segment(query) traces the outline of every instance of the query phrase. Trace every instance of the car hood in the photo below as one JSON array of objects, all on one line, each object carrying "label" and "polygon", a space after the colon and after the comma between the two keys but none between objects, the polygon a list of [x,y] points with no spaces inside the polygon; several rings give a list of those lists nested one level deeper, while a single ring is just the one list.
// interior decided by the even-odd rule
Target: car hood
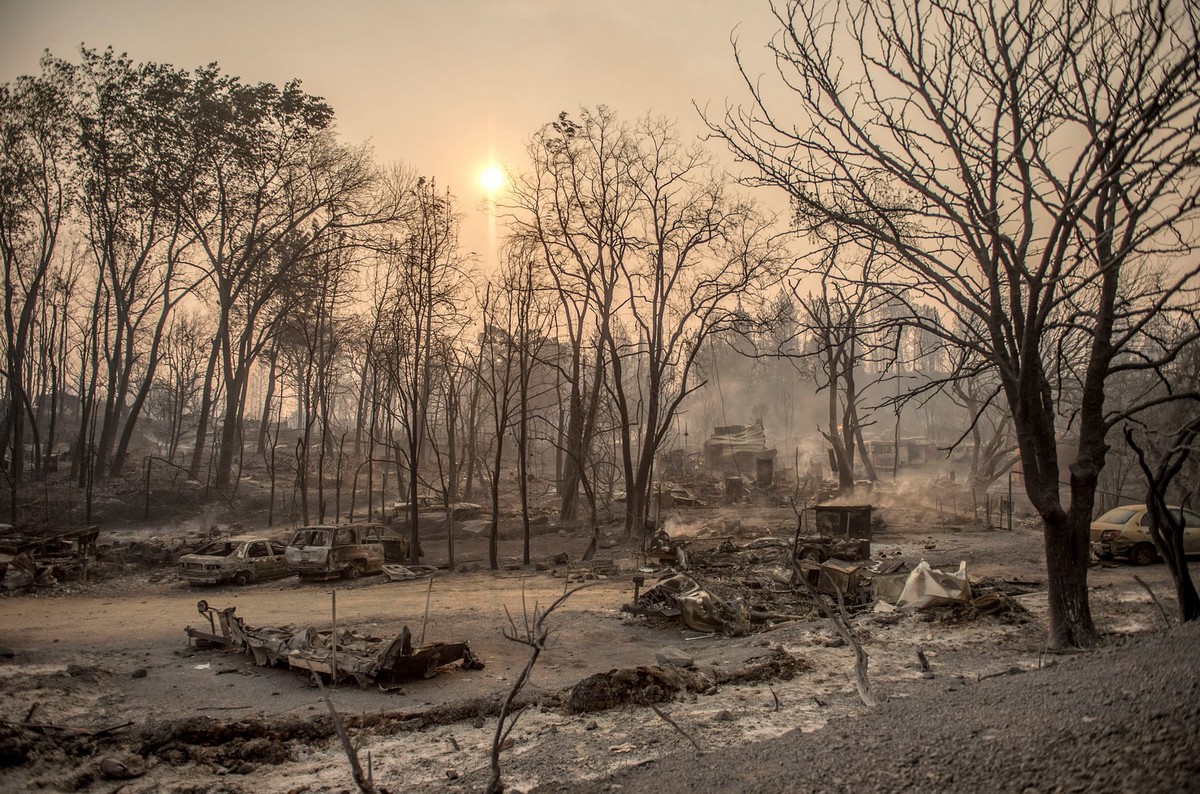
[{"label": "car hood", "polygon": [[230,564],[241,559],[233,555],[225,556],[202,555],[196,554],[183,555],[179,559],[180,563],[220,564]]}]

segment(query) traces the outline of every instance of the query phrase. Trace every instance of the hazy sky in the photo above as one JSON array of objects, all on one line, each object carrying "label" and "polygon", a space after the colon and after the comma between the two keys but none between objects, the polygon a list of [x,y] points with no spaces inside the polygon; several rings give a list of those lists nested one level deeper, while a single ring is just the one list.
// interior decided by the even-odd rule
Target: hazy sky
[{"label": "hazy sky", "polygon": [[139,62],[150,60],[190,69],[216,60],[224,71],[250,82],[302,79],[306,91],[325,97],[335,110],[339,132],[347,142],[370,141],[382,162],[400,161],[452,188],[465,212],[463,243],[467,249],[485,251],[486,221],[476,207],[483,192],[477,176],[491,158],[518,169],[523,165],[523,143],[533,131],[563,110],[606,103],[629,121],[649,111],[679,119],[681,131],[694,136],[702,131],[691,101],[721,109],[729,96],[742,97],[729,37],[736,26],[743,48],[761,49],[771,32],[767,0],[380,0],[256,0],[245,2],[186,0],[0,0],[0,83],[37,70],[42,50],[73,60],[81,42],[98,49],[110,45]]}]

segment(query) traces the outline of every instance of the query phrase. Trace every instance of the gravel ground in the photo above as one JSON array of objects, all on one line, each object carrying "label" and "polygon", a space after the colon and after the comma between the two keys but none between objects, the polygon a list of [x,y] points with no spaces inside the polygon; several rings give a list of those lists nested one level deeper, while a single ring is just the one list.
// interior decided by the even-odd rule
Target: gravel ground
[{"label": "gravel ground", "polygon": [[778,738],[707,753],[682,752],[590,784],[550,785],[538,791],[707,792],[849,791],[860,792],[932,791],[1095,792],[1200,792],[1200,625],[1192,624],[1160,635],[1133,637],[1093,652],[1056,658],[1056,663],[1041,670],[983,680],[974,686],[889,701],[872,711],[809,733],[794,731]]}]

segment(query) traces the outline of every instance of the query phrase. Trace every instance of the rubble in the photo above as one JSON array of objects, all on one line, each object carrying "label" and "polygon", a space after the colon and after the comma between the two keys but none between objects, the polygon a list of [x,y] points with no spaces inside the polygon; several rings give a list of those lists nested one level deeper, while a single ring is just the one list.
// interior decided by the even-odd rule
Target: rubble
[{"label": "rubble", "polygon": [[781,679],[787,680],[811,668],[804,659],[777,648],[770,650],[729,670],[704,664],[686,667],[649,665],[598,673],[581,680],[570,689],[562,705],[569,714],[580,714],[601,711],[628,704],[648,705],[673,700],[681,691],[704,695],[715,694],[720,685]]},{"label": "rubble", "polygon": [[188,627],[184,630],[197,647],[222,647],[246,651],[259,667],[284,666],[323,675],[333,682],[343,677],[353,677],[361,687],[376,683],[384,687],[407,678],[435,676],[439,667],[461,661],[463,669],[482,670],[485,664],[472,653],[468,642],[442,643],[414,646],[407,626],[391,641],[348,630],[339,630],[335,639],[332,631],[319,631],[311,626],[296,631],[291,626],[252,628],[234,614],[236,606],[217,610],[202,600],[197,603],[198,612],[209,620],[210,631]]},{"label": "rubble", "polygon": [[761,420],[752,425],[731,425],[714,427],[712,435],[705,441],[703,446],[706,463],[709,469],[718,471],[731,470],[738,472],[758,472],[759,461],[774,461],[777,455],[777,449],[767,447],[764,429]]},{"label": "rubble", "polygon": [[1027,620],[1027,612],[1007,591],[1019,594],[1029,589],[997,582],[995,587],[970,582],[963,563],[957,571],[941,571],[923,562],[910,572],[896,550],[872,560],[870,534],[875,520],[870,505],[834,505],[836,510],[824,511],[825,519],[804,521],[807,526],[819,525],[838,534],[796,535],[792,538],[765,536],[737,543],[730,537],[689,534],[683,543],[659,529],[648,539],[645,560],[666,568],[658,580],[645,587],[652,568],[639,568],[631,578],[634,591],[632,601],[620,607],[623,612],[664,621],[677,621],[689,629],[707,635],[717,633],[735,636],[771,629],[778,622],[812,619],[819,610],[813,596],[840,597],[850,614],[871,610],[875,621],[902,619],[902,611],[942,609],[932,620],[972,620],[987,616],[1010,622]]}]

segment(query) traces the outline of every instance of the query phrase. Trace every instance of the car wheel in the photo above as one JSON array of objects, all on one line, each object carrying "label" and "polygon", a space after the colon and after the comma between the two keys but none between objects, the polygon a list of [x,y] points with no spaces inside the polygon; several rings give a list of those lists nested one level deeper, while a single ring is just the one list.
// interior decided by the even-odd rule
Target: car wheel
[{"label": "car wheel", "polygon": [[1141,543],[1132,548],[1129,554],[1130,562],[1139,566],[1148,565],[1155,561],[1157,554],[1153,545],[1146,543]]},{"label": "car wheel", "polygon": [[347,579],[357,579],[362,578],[363,572],[360,564],[356,563],[347,568],[345,573]]},{"label": "car wheel", "polygon": [[250,576],[248,572],[244,571],[240,571],[235,574],[232,580],[233,584],[240,587],[247,585],[250,581]]}]

